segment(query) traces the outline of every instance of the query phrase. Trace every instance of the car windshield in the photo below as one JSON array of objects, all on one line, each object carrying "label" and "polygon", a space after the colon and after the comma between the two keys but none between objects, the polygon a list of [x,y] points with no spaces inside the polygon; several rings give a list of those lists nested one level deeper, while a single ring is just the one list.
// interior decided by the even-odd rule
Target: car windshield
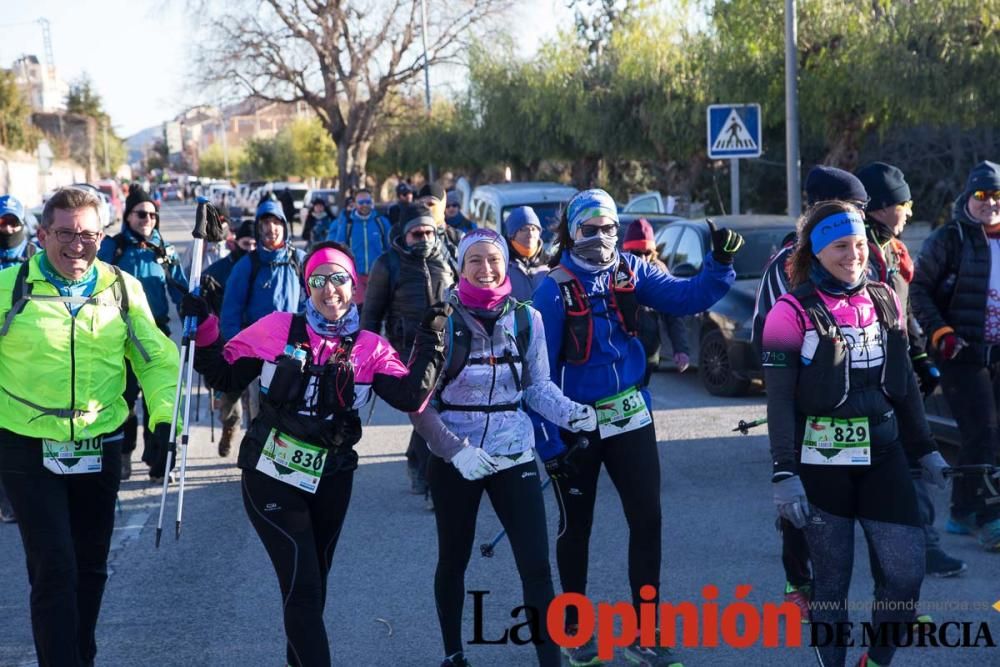
[{"label": "car windshield", "polygon": [[563,202],[541,202],[543,203],[523,204],[513,205],[503,208],[501,215],[504,223],[513,209],[526,205],[531,207],[537,215],[542,226],[542,237],[543,241],[548,241],[555,237],[557,227],[563,206]]},{"label": "car windshield", "polygon": [[756,229],[741,231],[745,241],[744,247],[735,255],[734,268],[737,279],[758,279],[762,276],[764,268],[768,261],[781,247],[783,239],[793,230],[790,228],[772,228],[768,229]]}]

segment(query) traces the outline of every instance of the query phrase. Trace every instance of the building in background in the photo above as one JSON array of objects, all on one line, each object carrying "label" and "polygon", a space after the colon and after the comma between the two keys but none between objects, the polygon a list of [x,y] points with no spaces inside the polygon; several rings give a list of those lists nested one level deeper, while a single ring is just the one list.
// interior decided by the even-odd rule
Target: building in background
[{"label": "building in background", "polygon": [[20,87],[34,112],[50,113],[66,111],[66,101],[69,91],[69,85],[58,76],[53,65],[48,67],[40,63],[39,59],[34,55],[25,55],[15,60],[11,69],[14,74],[18,86]]}]

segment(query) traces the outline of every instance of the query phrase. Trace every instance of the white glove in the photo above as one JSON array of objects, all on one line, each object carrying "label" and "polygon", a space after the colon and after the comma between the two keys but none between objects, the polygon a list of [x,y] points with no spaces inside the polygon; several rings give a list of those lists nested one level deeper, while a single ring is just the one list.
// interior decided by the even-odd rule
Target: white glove
[{"label": "white glove", "polygon": [[451,462],[466,480],[477,480],[497,472],[497,465],[493,457],[486,453],[483,449],[466,444],[459,452],[452,457]]},{"label": "white glove", "polygon": [[592,406],[585,404],[577,404],[571,413],[568,423],[568,430],[575,432],[588,432],[596,430],[598,425],[596,411]]}]

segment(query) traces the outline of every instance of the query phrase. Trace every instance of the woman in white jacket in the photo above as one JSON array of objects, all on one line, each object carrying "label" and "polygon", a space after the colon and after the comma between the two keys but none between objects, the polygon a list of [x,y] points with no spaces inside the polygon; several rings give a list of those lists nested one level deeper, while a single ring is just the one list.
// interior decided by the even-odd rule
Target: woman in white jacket
[{"label": "woman in white jacket", "polygon": [[540,665],[559,665],[559,651],[545,633],[545,612],[554,595],[549,562],[547,526],[534,448],[533,428],[522,402],[549,420],[571,431],[588,431],[597,428],[594,408],[568,400],[551,380],[541,315],[527,304],[511,299],[506,241],[490,230],[477,229],[465,236],[457,249],[461,279],[447,300],[452,309],[445,335],[446,365],[435,400],[421,413],[410,417],[433,453],[427,477],[436,513],[439,555],[435,576],[435,595],[446,657],[441,667],[467,666],[462,648],[461,627],[464,596],[464,575],[473,547],[480,498],[485,490],[509,538],[521,578],[525,605],[536,609],[542,642],[535,646]]}]

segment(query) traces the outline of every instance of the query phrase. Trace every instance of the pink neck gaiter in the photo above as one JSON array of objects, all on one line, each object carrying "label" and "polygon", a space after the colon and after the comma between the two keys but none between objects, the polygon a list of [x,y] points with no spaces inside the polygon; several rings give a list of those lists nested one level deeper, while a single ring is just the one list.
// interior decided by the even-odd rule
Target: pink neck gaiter
[{"label": "pink neck gaiter", "polygon": [[472,285],[464,276],[460,277],[458,289],[459,299],[463,305],[478,309],[489,310],[497,308],[512,291],[509,274],[499,286],[492,288],[483,288]]}]

